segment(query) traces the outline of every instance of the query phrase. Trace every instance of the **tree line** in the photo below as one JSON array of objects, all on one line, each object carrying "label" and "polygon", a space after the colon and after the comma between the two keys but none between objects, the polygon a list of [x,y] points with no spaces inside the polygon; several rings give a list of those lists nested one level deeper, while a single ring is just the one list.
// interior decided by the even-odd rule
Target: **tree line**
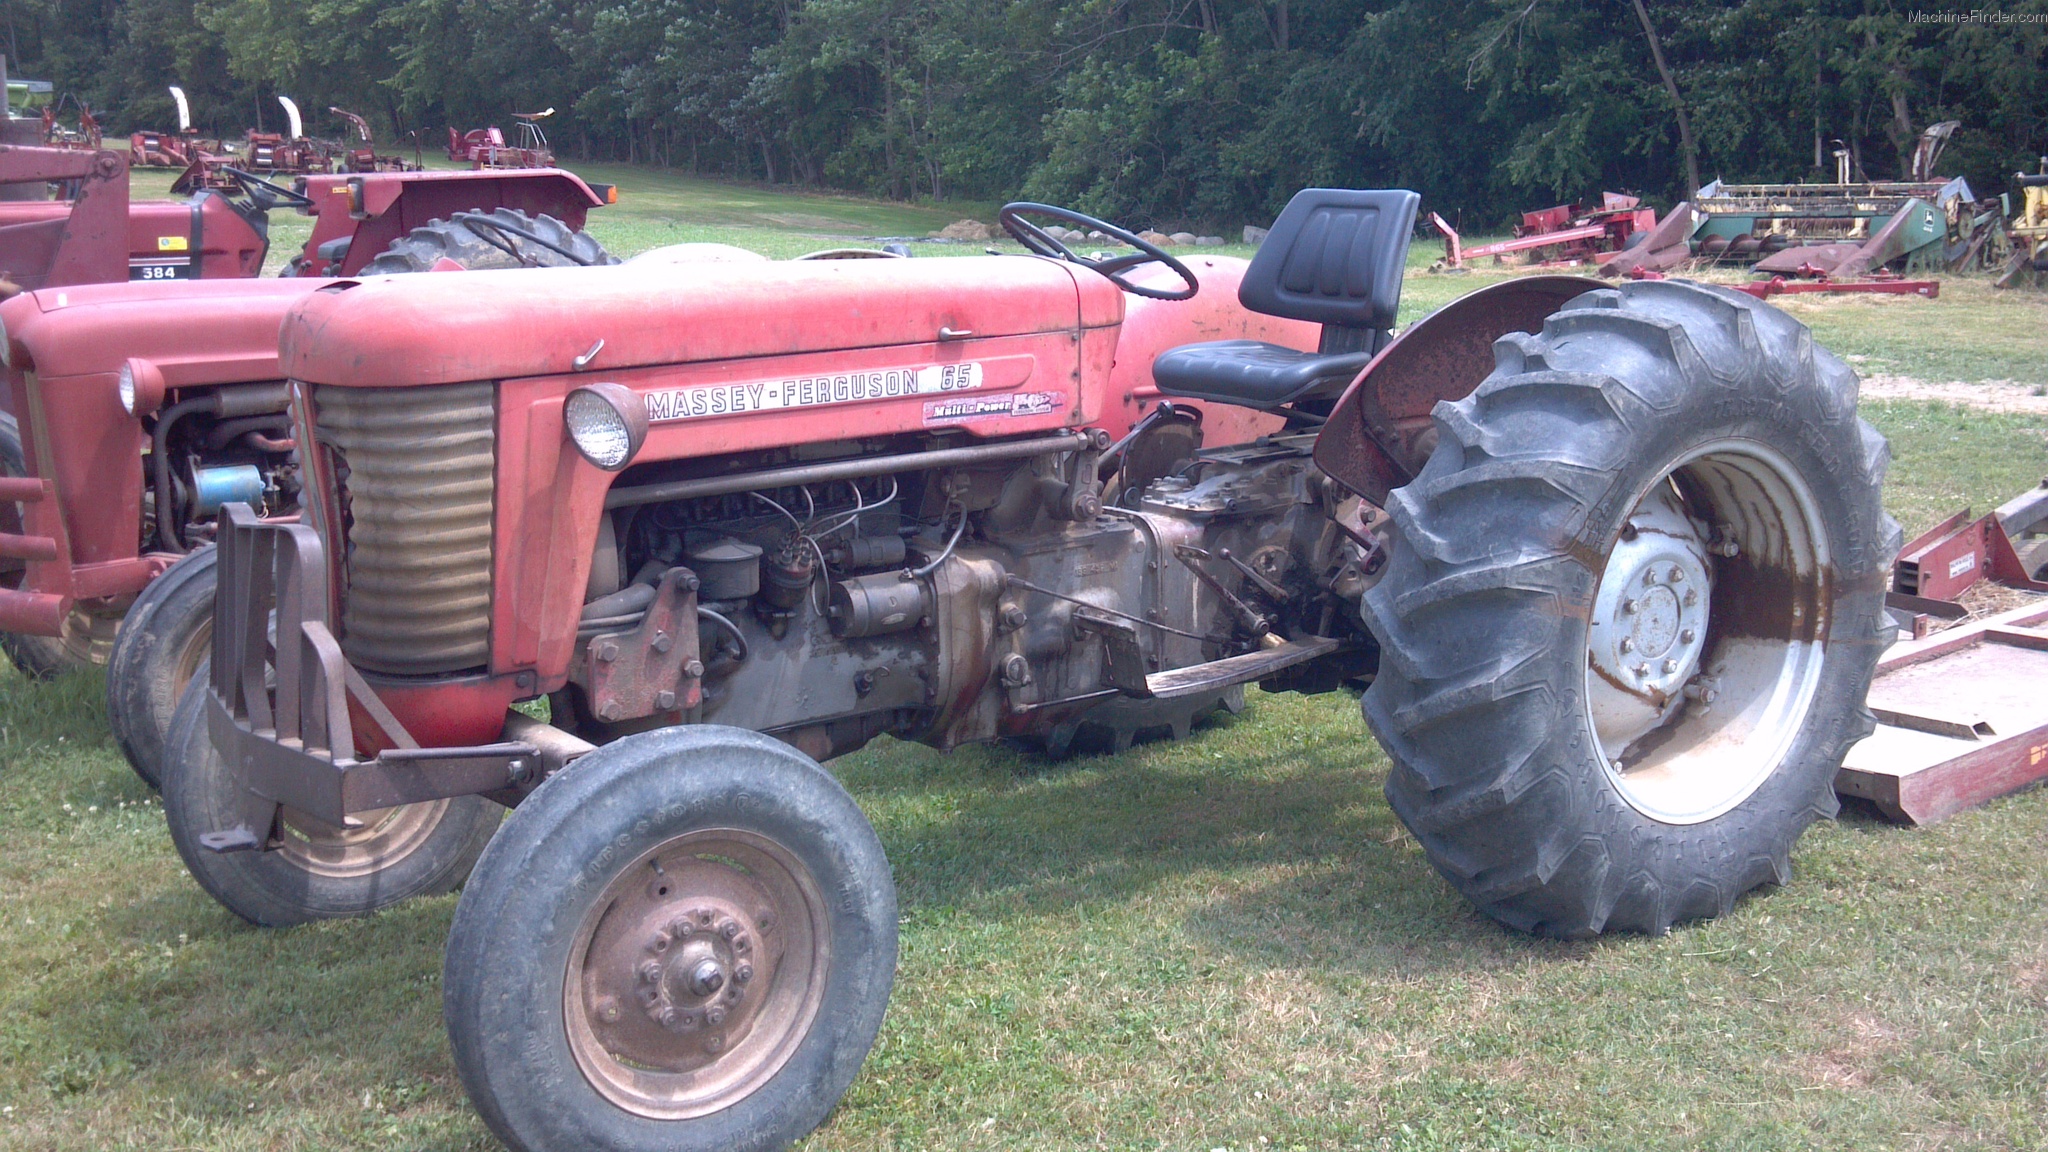
[{"label": "tree line", "polygon": [[3,46],[15,74],[47,79],[92,107],[113,131],[176,126],[166,84],[182,84],[205,133],[235,135],[259,122],[278,128],[277,93],[294,97],[318,134],[338,135],[329,104],[368,114],[386,147],[415,131],[432,148],[455,126],[509,125],[509,112],[559,109],[547,126],[562,159],[625,160],[720,176],[911,198],[1040,198],[1142,225],[1227,227],[1266,220],[1301,185],[1407,186],[1468,226],[1499,225],[1521,209],[1624,189],[1667,204],[1698,180],[1781,181],[1833,178],[1835,150],[1847,150],[1859,177],[1896,178],[1926,124],[1961,120],[1941,167],[1994,194],[2048,150],[2048,0],[2019,0],[1975,20],[1918,5],[1936,0],[830,0],[7,0]]}]

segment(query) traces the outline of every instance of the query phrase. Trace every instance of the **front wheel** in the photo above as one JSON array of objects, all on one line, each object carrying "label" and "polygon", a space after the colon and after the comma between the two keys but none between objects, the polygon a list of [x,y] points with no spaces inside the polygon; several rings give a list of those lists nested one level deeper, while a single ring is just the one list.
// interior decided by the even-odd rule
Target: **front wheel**
[{"label": "front wheel", "polygon": [[366,914],[416,896],[443,894],[461,885],[501,820],[503,808],[481,797],[469,796],[361,813],[339,828],[287,808],[281,814],[280,846],[268,851],[213,852],[198,842],[202,835],[234,826],[239,814],[237,782],[210,739],[205,712],[208,690],[203,663],[182,697],[166,737],[162,789],[164,811],[175,848],[199,885],[236,915],[258,926],[276,927]]},{"label": "front wheel", "polygon": [[527,797],[486,852],[457,909],[444,960],[444,1014],[458,1071],[480,1114],[505,1145],[523,1152],[565,1148],[745,1152],[783,1148],[817,1126],[846,1091],[877,1035],[893,981],[897,942],[894,886],[880,843],[859,808],[831,776],[801,753],[769,737],[721,726],[686,726],[623,738],[575,762]]},{"label": "front wheel", "polygon": [[1787,315],[1735,292],[1676,282],[1647,282],[1583,294],[1549,319],[1540,335],[1512,334],[1496,344],[1497,370],[1466,399],[1437,407],[1438,444],[1417,480],[1393,495],[1391,558],[1364,611],[1384,653],[1364,714],[1394,761],[1386,795],[1439,871],[1487,913],[1523,931],[1581,937],[1615,927],[1661,933],[1675,922],[1725,914],[1749,888],[1789,879],[1789,850],[1807,824],[1837,811],[1831,782],[1846,750],[1874,726],[1863,699],[1889,630],[1883,590],[1900,534],[1878,499],[1889,450],[1856,415],[1857,377]]},{"label": "front wheel", "polygon": [[209,544],[180,559],[143,590],[121,623],[108,663],[106,682],[109,722],[117,744],[137,775],[152,788],[160,787],[166,737],[182,696],[210,652],[217,571],[217,550]]}]

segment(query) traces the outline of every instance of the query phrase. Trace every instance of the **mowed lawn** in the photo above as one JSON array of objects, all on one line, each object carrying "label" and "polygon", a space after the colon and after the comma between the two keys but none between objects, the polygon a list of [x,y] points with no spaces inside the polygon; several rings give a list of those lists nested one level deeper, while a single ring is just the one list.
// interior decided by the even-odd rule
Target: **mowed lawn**
[{"label": "mowed lawn", "polygon": [[[1801,841],[1791,887],[1751,895],[1727,918],[1670,933],[1565,944],[1518,937],[1478,915],[1432,872],[1379,795],[1387,767],[1347,694],[1308,698],[1254,694],[1244,717],[1210,724],[1189,741],[1052,765],[994,747],[944,754],[885,740],[831,765],[876,823],[894,866],[902,908],[902,964],[883,1036],[849,1095],[805,1149],[1520,1149],[2048,1148],[2048,793],[2021,794],[1924,829],[1897,828],[1855,809]],[[456,899],[418,901],[371,918],[278,932],[249,929],[199,892],[172,853],[158,806],[109,741],[98,675],[34,685],[0,670],[0,1149],[461,1149],[493,1146],[457,1085],[440,1024],[440,950]],[[1824,342],[1869,370],[1930,380],[2048,385],[2048,299],[1950,280],[1941,298],[1797,302]],[[902,207],[594,168],[628,193],[592,225],[620,255],[657,243],[715,238],[783,256],[855,237],[922,234],[989,206]],[[1896,401],[1865,406],[1895,447],[1886,499],[1910,533],[1967,504],[1983,511],[2048,475],[2048,417]],[[1418,242],[1408,281],[1408,319],[1498,274],[1430,275],[1431,246]]]}]

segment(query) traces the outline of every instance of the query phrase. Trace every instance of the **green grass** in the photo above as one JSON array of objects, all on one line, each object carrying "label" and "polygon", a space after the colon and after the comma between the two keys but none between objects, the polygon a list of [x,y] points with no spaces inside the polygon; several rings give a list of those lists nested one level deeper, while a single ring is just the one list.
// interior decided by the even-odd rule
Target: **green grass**
[{"label": "green grass", "polygon": [[[1183,742],[1053,766],[985,747],[945,754],[886,740],[832,765],[876,823],[895,870],[902,908],[902,963],[883,1035],[851,1093],[805,1149],[1742,1149],[2048,1149],[2048,792],[2016,795],[1925,829],[1896,828],[1855,810],[1801,840],[1791,887],[1752,895],[1730,917],[1656,938],[1623,936],[1570,945],[1515,936],[1478,915],[1435,876],[1379,796],[1387,767],[1350,698],[1253,695],[1250,711]],[[156,805],[110,744],[96,673],[36,686],[0,670],[0,1149],[463,1149],[492,1147],[455,1080],[439,1021],[439,958],[454,898],[414,902],[369,919],[272,933],[246,928],[200,892],[176,861]],[[1887,503],[1913,530],[1966,503],[1985,510],[2048,472],[2043,419],[1894,402],[1865,410],[1895,446]],[[1979,311],[1946,287],[1942,301],[1875,301],[1824,338],[1841,353],[1894,359],[1903,374],[1946,376],[1940,344],[1905,341],[1903,316],[1975,340]],[[1426,275],[1407,281],[1417,309],[1493,279]],[[744,238],[776,227],[743,214],[718,225]],[[679,187],[673,212],[694,197],[756,194]]]}]

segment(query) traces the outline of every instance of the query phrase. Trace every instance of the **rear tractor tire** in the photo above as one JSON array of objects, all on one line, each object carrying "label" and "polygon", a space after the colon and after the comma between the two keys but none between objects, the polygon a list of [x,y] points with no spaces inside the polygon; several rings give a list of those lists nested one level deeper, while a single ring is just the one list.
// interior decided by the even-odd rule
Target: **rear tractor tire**
[{"label": "rear tractor tire", "polygon": [[459,900],[443,967],[444,1014],[459,1075],[487,1126],[514,1152],[570,1149],[759,1152],[784,1148],[817,1126],[847,1090],[876,1037],[892,986],[898,944],[894,886],[880,842],[849,794],[816,763],[772,737],[704,724],[638,734],[606,745],[540,786],[511,816]]},{"label": "rear tractor tire", "polygon": [[1056,761],[1079,755],[1124,752],[1135,744],[1155,740],[1186,740],[1196,724],[1220,710],[1234,717],[1245,711],[1244,687],[1238,684],[1212,694],[1171,699],[1116,698],[1099,705],[1073,719],[1058,724],[1043,732],[1017,738],[1015,744],[1030,752]]},{"label": "rear tractor tire", "polygon": [[1385,792],[1438,871],[1489,915],[1522,931],[1577,938],[1616,928],[1660,934],[1677,922],[1726,914],[1751,887],[1789,880],[1789,852],[1804,828],[1838,810],[1831,783],[1846,751],[1875,724],[1864,702],[1876,660],[1891,634],[1882,599],[1900,533],[1878,499],[1889,456],[1885,440],[1856,416],[1857,376],[1789,316],[1733,291],[1665,280],[1587,292],[1550,317],[1540,335],[1512,334],[1496,344],[1497,369],[1467,398],[1437,407],[1438,444],[1417,480],[1393,494],[1390,563],[1363,606],[1384,657],[1362,707],[1394,763]]},{"label": "rear tractor tire", "polygon": [[122,623],[108,662],[106,685],[109,722],[118,746],[137,775],[152,788],[160,788],[167,735],[183,694],[211,652],[214,595],[217,581],[217,552],[211,544],[186,555],[155,579],[137,598]]},{"label": "rear tractor tire", "polygon": [[502,819],[503,808],[481,797],[468,796],[358,814],[347,828],[338,828],[286,808],[282,815],[282,847],[267,851],[214,852],[200,845],[200,835],[234,826],[238,785],[209,738],[205,710],[208,693],[203,664],[183,695],[167,736],[161,788],[166,818],[175,848],[200,886],[237,916],[261,927],[275,927],[363,915],[417,896],[449,893],[462,884]]},{"label": "rear tractor tire", "polygon": [[460,213],[461,219],[434,219],[396,240],[361,269],[360,275],[432,272],[445,258],[467,270],[609,265],[618,263],[595,238],[547,215],[532,216],[520,210],[501,207],[488,212]]}]

